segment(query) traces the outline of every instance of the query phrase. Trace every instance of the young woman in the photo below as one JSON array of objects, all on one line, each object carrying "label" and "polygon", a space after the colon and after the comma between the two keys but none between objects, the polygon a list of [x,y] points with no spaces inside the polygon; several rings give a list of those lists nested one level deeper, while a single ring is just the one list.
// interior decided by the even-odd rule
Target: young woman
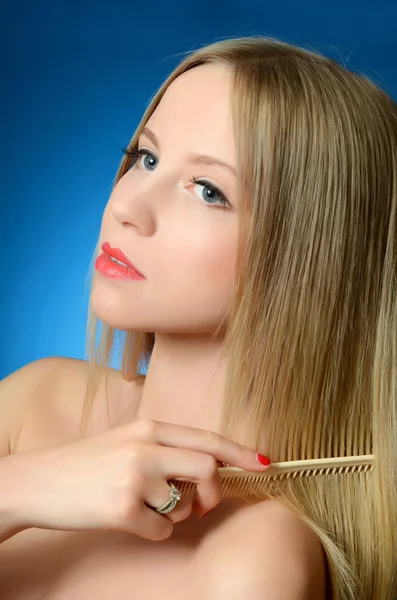
[{"label": "young woman", "polygon": [[[128,598],[277,599],[393,600],[397,585],[397,469],[395,465],[397,430],[397,107],[390,97],[367,79],[314,52],[271,39],[256,37],[219,41],[189,54],[161,87],[147,109],[125,153],[103,219],[94,262],[88,331],[88,362],[55,357],[34,361],[1,382],[0,537],[0,587],[3,598],[46,600]],[[372,454],[376,457],[375,469],[284,478],[249,504],[244,497],[222,498],[218,467],[224,463],[265,474],[269,461]],[[108,368],[117,331],[125,332],[121,372]],[[194,482],[198,495],[179,494],[171,479]],[[146,377],[138,369],[150,358]],[[103,326],[98,348],[95,343],[99,323]]]}]

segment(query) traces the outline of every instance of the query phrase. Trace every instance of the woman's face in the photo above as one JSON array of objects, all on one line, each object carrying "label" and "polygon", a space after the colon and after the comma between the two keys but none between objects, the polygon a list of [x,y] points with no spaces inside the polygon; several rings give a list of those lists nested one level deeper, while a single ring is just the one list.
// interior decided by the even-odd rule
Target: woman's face
[{"label": "woman's face", "polygon": [[[120,248],[145,278],[137,281],[109,278],[95,270],[92,293],[92,305],[97,316],[110,326],[123,330],[148,331],[168,333],[212,333],[229,310],[229,301],[233,283],[237,243],[237,215],[236,176],[232,171],[221,165],[195,161],[190,154],[206,155],[225,162],[235,169],[235,148],[230,107],[230,75],[226,68],[216,65],[201,65],[181,75],[170,85],[157,108],[147,123],[148,132],[139,137],[138,149],[146,152],[137,157],[114,188],[103,215],[100,243],[108,242],[110,246]],[[191,182],[192,178],[205,179],[199,183]]]}]

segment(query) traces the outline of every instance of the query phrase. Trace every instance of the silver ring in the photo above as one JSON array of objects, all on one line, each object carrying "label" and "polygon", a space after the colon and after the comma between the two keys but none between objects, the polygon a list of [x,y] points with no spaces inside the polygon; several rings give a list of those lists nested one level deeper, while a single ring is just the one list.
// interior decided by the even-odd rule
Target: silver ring
[{"label": "silver ring", "polygon": [[173,484],[169,482],[170,494],[170,499],[161,506],[157,508],[148,505],[151,509],[155,510],[158,514],[166,514],[172,511],[176,505],[180,500],[182,495],[180,490]]}]

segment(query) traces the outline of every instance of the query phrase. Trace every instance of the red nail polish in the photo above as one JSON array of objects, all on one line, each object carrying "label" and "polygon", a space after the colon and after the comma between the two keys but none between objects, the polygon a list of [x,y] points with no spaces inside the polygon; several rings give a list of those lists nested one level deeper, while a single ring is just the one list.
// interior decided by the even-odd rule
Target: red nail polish
[{"label": "red nail polish", "polygon": [[269,466],[271,462],[270,458],[267,457],[258,453],[257,452],[256,456],[259,463],[265,466]]}]

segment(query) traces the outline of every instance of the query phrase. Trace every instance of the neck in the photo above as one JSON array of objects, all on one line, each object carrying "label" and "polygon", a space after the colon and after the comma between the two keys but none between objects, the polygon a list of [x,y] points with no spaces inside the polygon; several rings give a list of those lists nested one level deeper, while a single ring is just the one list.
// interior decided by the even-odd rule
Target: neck
[{"label": "neck", "polygon": [[217,339],[211,341],[211,335],[182,336],[180,335],[156,334],[156,339],[140,399],[137,418],[155,420],[199,428],[219,433],[221,409],[225,380],[225,366],[220,356],[224,341]]}]

